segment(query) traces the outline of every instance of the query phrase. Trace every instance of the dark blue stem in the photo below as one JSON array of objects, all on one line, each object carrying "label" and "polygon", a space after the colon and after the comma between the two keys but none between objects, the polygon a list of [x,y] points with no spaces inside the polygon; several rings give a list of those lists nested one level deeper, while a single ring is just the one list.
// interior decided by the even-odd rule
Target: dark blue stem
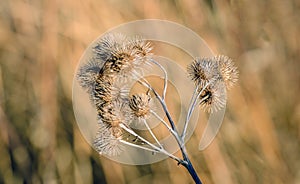
[{"label": "dark blue stem", "polygon": [[188,158],[187,157],[184,159],[186,162],[187,163],[182,165],[188,170],[188,171],[191,176],[196,184],[202,184],[202,183],[195,170],[192,164]]}]

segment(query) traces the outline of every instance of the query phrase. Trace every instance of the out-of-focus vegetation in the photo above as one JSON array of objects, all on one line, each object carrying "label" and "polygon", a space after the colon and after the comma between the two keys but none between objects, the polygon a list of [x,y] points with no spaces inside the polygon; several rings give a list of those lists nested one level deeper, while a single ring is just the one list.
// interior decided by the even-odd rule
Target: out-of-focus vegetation
[{"label": "out-of-focus vegetation", "polygon": [[74,118],[72,107],[72,85],[73,75],[80,57],[89,43],[110,28],[129,21],[148,18],[166,19],[185,25],[203,37],[215,52],[227,55],[234,59],[240,71],[239,84],[230,92],[226,115],[220,132],[209,148],[200,153],[197,149],[204,125],[200,124],[192,139],[187,143],[188,151],[199,175],[205,183],[300,183],[300,65],[300,1],[266,0],[239,1],[235,0],[228,1],[166,0],[127,1],[115,0],[108,1],[88,0],[41,1],[37,0],[2,0],[0,4],[0,154],[0,183],[121,183],[137,184],[142,183],[193,183],[185,169],[176,165],[174,161],[169,159],[155,164],[142,166],[129,166],[116,163],[98,155],[87,143],[82,136]]}]

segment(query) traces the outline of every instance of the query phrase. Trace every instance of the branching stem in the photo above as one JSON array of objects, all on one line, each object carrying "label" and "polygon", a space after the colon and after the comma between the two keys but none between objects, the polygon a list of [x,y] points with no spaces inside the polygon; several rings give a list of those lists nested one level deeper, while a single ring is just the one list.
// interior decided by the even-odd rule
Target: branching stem
[{"label": "branching stem", "polygon": [[155,150],[160,153],[162,153],[177,161],[180,164],[186,164],[186,161],[183,160],[175,156],[168,152],[163,148],[160,148],[151,143],[147,140],[136,133],[125,125],[124,124],[120,124],[121,129],[122,128],[129,133],[135,136],[144,142]]},{"label": "branching stem", "polygon": [[[184,126],[184,129],[182,135],[180,136],[173,120],[170,114],[165,101],[165,96],[167,88],[167,77],[165,69],[158,63],[156,61],[152,60],[153,63],[158,64],[158,65],[162,70],[165,74],[165,79],[163,95],[161,96],[159,95],[155,89],[151,86],[147,80],[143,78],[138,80],[139,83],[146,87],[153,92],[155,96],[159,101],[166,115],[169,122],[170,126],[157,114],[153,111],[151,109],[151,113],[162,122],[165,126],[172,134],[175,138],[178,144],[182,154],[183,159],[178,158],[168,152],[162,148],[159,148],[154,145],[150,143],[150,146],[154,149],[167,155],[171,158],[175,160],[186,168],[196,184],[202,184],[202,183],[195,170],[191,162],[188,157],[185,146],[184,142],[184,138],[187,130],[188,124],[189,121],[192,113],[193,113],[197,100],[200,96],[201,94],[204,90],[210,83],[209,83],[198,93],[197,94],[198,88],[198,87],[195,89],[188,112]],[[203,100],[207,99],[206,98],[206,97],[202,99]],[[151,136],[152,135],[152,131],[150,131]]]},{"label": "branching stem", "polygon": [[[184,139],[186,135],[187,128],[192,114],[195,108],[197,100],[198,100],[200,96],[203,92],[212,82],[211,80],[210,82],[208,82],[199,92],[199,85],[196,86],[198,87],[196,87],[192,96],[191,102],[189,106],[188,112],[186,118],[183,131],[182,132],[181,136],[183,140],[184,140]],[[202,98],[199,103],[200,103],[207,99],[209,97],[205,96],[207,97]]]},{"label": "branching stem", "polygon": [[160,147],[160,148],[164,148],[163,147],[159,141],[158,141],[157,137],[156,137],[151,129],[148,124],[146,120],[147,119],[143,119],[143,123],[144,123],[147,129],[150,133],[153,138]]}]

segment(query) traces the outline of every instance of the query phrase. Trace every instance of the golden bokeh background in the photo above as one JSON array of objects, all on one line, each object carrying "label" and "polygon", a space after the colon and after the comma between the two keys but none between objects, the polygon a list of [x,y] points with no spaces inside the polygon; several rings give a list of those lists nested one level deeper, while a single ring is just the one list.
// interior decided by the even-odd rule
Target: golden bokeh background
[{"label": "golden bokeh background", "polygon": [[117,184],[128,183],[132,184],[169,183],[180,184],[193,182],[185,169],[170,159],[154,164],[141,166],[131,166],[115,163],[104,157],[100,157],[87,143],[81,134],[74,117],[72,106],[72,82],[75,69],[82,54],[89,43],[109,29],[120,24],[135,20],[150,18],[174,21],[190,28],[202,37],[215,52],[227,55],[233,58],[240,71],[239,84],[229,93],[227,111],[220,132],[212,144],[205,150],[201,152],[197,150],[203,126],[200,122],[197,130],[187,145],[191,159],[204,183],[274,183],[300,183],[300,45],[300,2],[296,0],[283,1],[279,0],[229,0],[223,1],[201,0],[168,0],[164,1],[152,0],[141,1],[137,0],[124,1],[118,0],[65,0],[61,1],[21,0],[1,0],[0,5],[0,155],[0,183],[98,183]]}]

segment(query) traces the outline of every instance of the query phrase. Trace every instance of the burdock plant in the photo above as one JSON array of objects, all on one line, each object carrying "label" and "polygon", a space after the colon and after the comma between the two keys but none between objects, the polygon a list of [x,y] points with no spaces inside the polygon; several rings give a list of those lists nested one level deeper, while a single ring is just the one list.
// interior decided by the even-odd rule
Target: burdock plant
[{"label": "burdock plant", "polygon": [[[209,58],[195,58],[193,62],[187,67],[187,72],[191,80],[195,83],[195,88],[184,124],[183,132],[179,132],[172,118],[165,101],[167,88],[167,73],[163,66],[152,58],[152,44],[140,37],[130,37],[120,34],[106,34],[96,44],[93,48],[93,57],[81,66],[77,74],[77,78],[81,87],[85,89],[89,96],[92,104],[97,112],[97,124],[98,130],[93,143],[95,149],[101,154],[111,156],[117,156],[126,151],[124,145],[130,146],[150,152],[164,154],[173,159],[180,165],[184,166],[188,171],[196,183],[202,183],[195,170],[188,156],[184,142],[189,122],[194,110],[197,105],[209,112],[217,111],[224,106],[226,98],[224,92],[224,88],[230,89],[238,79],[238,72],[231,59],[226,56],[217,56]],[[159,120],[175,139],[182,154],[182,159],[169,152],[165,148],[160,142],[148,123],[151,115]],[[159,94],[143,75],[143,70],[152,65],[156,65],[164,74],[164,84],[162,94]],[[132,122],[142,124],[146,127],[149,134],[156,143],[153,143],[131,127]],[[132,81],[136,81],[147,89],[146,92],[141,92],[134,94],[130,94],[130,90],[128,85]],[[156,112],[153,103],[155,97],[161,106],[167,118],[167,122]]]}]

